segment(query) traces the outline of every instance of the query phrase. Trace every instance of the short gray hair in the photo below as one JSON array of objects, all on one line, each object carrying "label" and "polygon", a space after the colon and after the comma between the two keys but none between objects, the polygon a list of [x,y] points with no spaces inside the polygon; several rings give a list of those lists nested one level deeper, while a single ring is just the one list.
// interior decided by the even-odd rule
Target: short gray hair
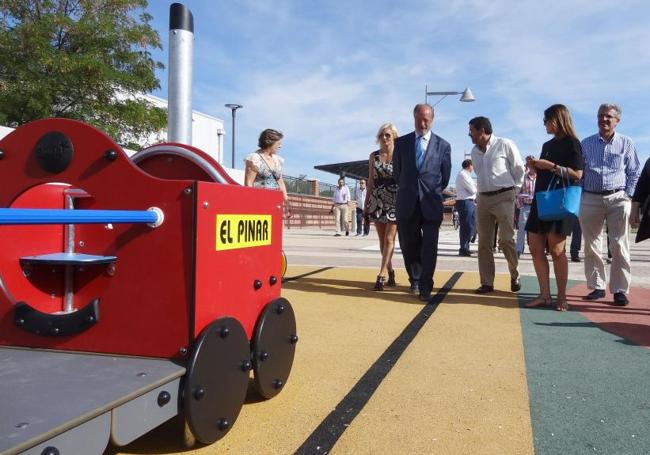
[{"label": "short gray hair", "polygon": [[604,103],[602,104],[601,104],[598,110],[599,113],[602,110],[614,110],[616,113],[616,117],[619,121],[620,120],[622,112],[621,107],[614,103]]},{"label": "short gray hair", "polygon": [[418,103],[420,104],[416,104],[413,110],[413,114],[415,117],[415,115],[420,109],[425,108],[429,110],[432,114],[433,117],[434,113],[434,109],[433,106],[427,103]]}]

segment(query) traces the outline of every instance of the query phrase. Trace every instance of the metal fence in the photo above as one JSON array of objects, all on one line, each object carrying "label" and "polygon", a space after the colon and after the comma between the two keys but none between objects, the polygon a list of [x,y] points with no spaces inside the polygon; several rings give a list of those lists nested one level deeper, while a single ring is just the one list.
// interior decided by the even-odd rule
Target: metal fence
[{"label": "metal fence", "polygon": [[[320,182],[319,185],[319,196],[323,197],[332,198],[337,187],[337,185]],[[354,188],[348,185],[349,192],[351,200],[354,200],[355,195]]]},{"label": "metal fence", "polygon": [[337,187],[337,185],[330,184],[322,182],[320,182],[319,185],[319,196],[324,197],[330,198],[333,197],[334,192]]},{"label": "metal fence", "polygon": [[311,195],[311,185],[310,181],[303,178],[298,178],[284,175],[283,178],[288,193],[294,194],[298,194]]},{"label": "metal fence", "polygon": [[[303,178],[284,175],[283,177],[287,191],[290,194],[312,195],[312,188],[311,181]],[[337,185],[321,182],[319,182],[319,196],[328,198],[332,197],[337,186]],[[351,197],[353,195],[353,188],[349,187]]]}]

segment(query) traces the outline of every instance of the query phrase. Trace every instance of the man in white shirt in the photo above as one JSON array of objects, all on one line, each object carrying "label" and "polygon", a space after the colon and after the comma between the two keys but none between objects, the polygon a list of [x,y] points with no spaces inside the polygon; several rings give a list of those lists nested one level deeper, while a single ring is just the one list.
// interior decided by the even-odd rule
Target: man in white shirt
[{"label": "man in white shirt", "polygon": [[477,190],[476,184],[471,175],[473,171],[473,165],[471,159],[467,159],[462,162],[462,169],[458,174],[455,182],[456,196],[456,201],[455,206],[458,213],[460,225],[459,230],[460,243],[459,256],[471,257],[470,246],[470,241],[475,229],[475,202]]},{"label": "man in white shirt", "polygon": [[477,225],[479,241],[478,255],[481,286],[475,291],[480,294],[492,292],[494,288],[495,266],[493,252],[493,242],[495,227],[498,223],[498,240],[500,248],[507,261],[511,279],[511,292],[518,292],[521,287],[518,269],[518,261],[514,236],[514,218],[515,200],[523,181],[524,165],[516,144],[511,140],[493,135],[490,120],[485,117],[476,117],[469,121],[469,135],[474,145],[471,154],[475,172],[477,176]]},{"label": "man in white shirt", "polygon": [[355,190],[356,212],[356,236],[362,235],[362,227],[363,229],[363,235],[366,236],[369,234],[369,219],[363,216],[363,211],[367,193],[366,182],[365,178],[358,181],[358,185]]},{"label": "man in white shirt", "polygon": [[330,213],[334,213],[335,217],[335,224],[336,231],[335,236],[341,236],[341,232],[344,230],[347,237],[349,233],[347,220],[348,216],[348,205],[350,201],[350,193],[348,188],[345,184],[344,178],[340,178],[338,181],[338,187],[334,190],[333,199],[333,204]]}]

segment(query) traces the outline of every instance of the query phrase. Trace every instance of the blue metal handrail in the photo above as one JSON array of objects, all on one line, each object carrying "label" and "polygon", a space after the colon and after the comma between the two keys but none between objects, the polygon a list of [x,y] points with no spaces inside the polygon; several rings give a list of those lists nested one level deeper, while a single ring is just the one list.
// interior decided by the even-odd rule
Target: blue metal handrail
[{"label": "blue metal handrail", "polygon": [[97,224],[146,223],[155,227],[161,224],[164,217],[162,211],[156,208],[151,208],[147,210],[83,210],[49,209],[5,208],[0,208],[0,225],[32,225],[55,224]]}]

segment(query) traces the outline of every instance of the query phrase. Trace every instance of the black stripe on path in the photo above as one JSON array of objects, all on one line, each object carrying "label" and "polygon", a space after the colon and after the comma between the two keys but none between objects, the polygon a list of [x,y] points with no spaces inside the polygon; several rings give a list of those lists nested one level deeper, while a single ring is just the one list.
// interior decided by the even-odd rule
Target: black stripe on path
[{"label": "black stripe on path", "polygon": [[284,278],[281,282],[287,282],[297,280],[305,277],[323,272],[335,268],[333,267],[325,267],[316,270],[299,275],[291,277]]},{"label": "black stripe on path", "polygon": [[463,272],[455,272],[445,284],[410,322],[401,333],[375,362],[344,398],[338,404],[335,408],[320,424],[297,450],[295,454],[327,454],[367,403],[387,375],[436,309],[461,276]]}]

